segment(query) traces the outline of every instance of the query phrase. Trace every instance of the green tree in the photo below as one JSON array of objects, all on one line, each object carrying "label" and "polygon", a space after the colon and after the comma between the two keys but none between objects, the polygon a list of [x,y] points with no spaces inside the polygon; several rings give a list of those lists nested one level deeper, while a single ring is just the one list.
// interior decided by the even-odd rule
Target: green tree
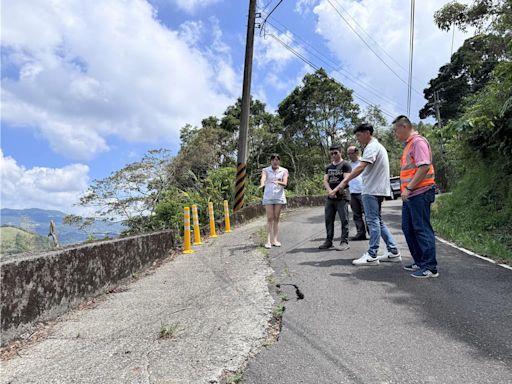
[{"label": "green tree", "polygon": [[147,229],[145,225],[153,214],[156,205],[160,199],[163,192],[168,185],[164,170],[171,158],[168,150],[160,149],[148,151],[143,157],[141,161],[132,163],[113,173],[108,177],[100,180],[95,180],[81,198],[78,204],[85,207],[93,207],[95,211],[95,216],[110,221],[122,220],[128,227],[128,233],[136,233]]},{"label": "green tree", "polygon": [[300,86],[296,87],[279,105],[278,113],[282,119],[286,135],[285,139],[297,140],[309,148],[316,147],[320,149],[322,155],[327,159],[329,146],[333,143],[339,143],[359,120],[359,107],[353,100],[352,95],[353,91],[345,87],[332,78],[321,68],[314,73],[305,75]]},{"label": "green tree", "polygon": [[93,240],[97,237],[92,230],[91,232],[91,227],[97,220],[93,217],[84,217],[77,215],[69,214],[64,217],[62,223],[66,225],[77,227],[81,231],[85,234],[88,240]]}]

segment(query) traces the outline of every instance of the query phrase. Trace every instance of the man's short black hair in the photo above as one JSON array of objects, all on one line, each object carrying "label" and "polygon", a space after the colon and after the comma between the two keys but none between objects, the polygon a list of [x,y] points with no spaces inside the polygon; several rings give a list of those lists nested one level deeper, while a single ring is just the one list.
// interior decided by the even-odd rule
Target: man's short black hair
[{"label": "man's short black hair", "polygon": [[363,124],[359,124],[354,130],[354,133],[366,131],[369,131],[371,135],[373,135],[374,129],[372,125],[368,123],[361,123]]},{"label": "man's short black hair", "polygon": [[413,125],[412,124],[408,117],[405,115],[398,115],[392,122],[392,124],[402,123],[409,127]]},{"label": "man's short black hair", "polygon": [[336,150],[340,151],[340,146],[336,144],[332,144],[329,148],[330,151]]}]

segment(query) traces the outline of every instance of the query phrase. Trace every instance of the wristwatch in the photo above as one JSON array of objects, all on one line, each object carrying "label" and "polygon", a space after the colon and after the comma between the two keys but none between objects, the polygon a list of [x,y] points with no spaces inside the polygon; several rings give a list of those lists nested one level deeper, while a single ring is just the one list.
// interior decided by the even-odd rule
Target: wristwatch
[{"label": "wristwatch", "polygon": [[412,190],[414,189],[412,189],[408,186],[404,187],[410,192],[414,191]]}]

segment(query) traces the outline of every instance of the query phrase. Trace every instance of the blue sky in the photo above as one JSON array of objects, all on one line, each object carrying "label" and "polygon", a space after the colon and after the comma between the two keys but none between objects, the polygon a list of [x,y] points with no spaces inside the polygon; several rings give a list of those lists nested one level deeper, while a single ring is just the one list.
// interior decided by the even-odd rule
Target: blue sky
[{"label": "blue sky", "polygon": [[[249,0],[107,0],[87,2],[76,0],[46,1],[42,0],[2,1],[1,51],[1,142],[0,165],[2,180],[2,208],[45,208],[80,213],[73,205],[92,180],[105,177],[128,163],[139,160],[148,149],[166,147],[174,153],[179,149],[179,129],[187,123],[198,125],[203,118],[212,115],[218,116],[241,95],[248,6]],[[269,111],[274,112],[278,104],[313,68],[296,57],[301,56],[316,67],[323,66],[329,74],[356,92],[356,100],[364,108],[367,102],[380,105],[389,117],[407,111],[407,70],[408,66],[410,1],[404,0],[284,0],[269,18],[264,33],[256,29],[252,86],[252,94],[266,103]],[[418,122],[417,112],[424,104],[422,91],[441,65],[449,61],[453,34],[439,31],[433,23],[433,14],[446,0],[433,0],[428,2],[416,2],[414,76],[411,118]],[[258,1],[258,9],[262,14],[259,24],[279,0]],[[468,37],[457,30],[454,36],[454,50]],[[367,46],[377,53],[381,60]]]}]

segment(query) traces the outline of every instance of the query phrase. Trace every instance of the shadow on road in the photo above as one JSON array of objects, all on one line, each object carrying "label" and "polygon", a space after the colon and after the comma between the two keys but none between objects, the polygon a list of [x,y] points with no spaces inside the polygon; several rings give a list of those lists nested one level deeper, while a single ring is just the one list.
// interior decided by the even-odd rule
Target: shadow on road
[{"label": "shadow on road", "polygon": [[[511,284],[510,272],[471,259],[472,263],[464,264],[459,260],[442,259],[441,278],[423,280],[410,277],[410,273],[401,269],[401,265],[386,264],[376,267],[356,267],[350,272],[329,274],[334,277],[386,283],[387,299],[396,305],[405,306],[404,310],[412,310],[422,313],[424,317],[424,326],[439,332],[445,332],[452,337],[470,345],[477,356],[481,358],[492,358],[502,362],[512,363],[511,327],[512,317],[512,307],[506,293],[499,288],[496,295],[496,283],[510,292]],[[337,263],[329,259],[325,265],[349,265],[352,260],[344,260]],[[492,279],[494,287],[490,286],[488,279]]]},{"label": "shadow on road", "polygon": [[329,267],[341,265],[351,265],[352,261],[352,259],[329,259],[331,260],[315,261],[304,262],[297,264],[300,265],[319,267]]}]

